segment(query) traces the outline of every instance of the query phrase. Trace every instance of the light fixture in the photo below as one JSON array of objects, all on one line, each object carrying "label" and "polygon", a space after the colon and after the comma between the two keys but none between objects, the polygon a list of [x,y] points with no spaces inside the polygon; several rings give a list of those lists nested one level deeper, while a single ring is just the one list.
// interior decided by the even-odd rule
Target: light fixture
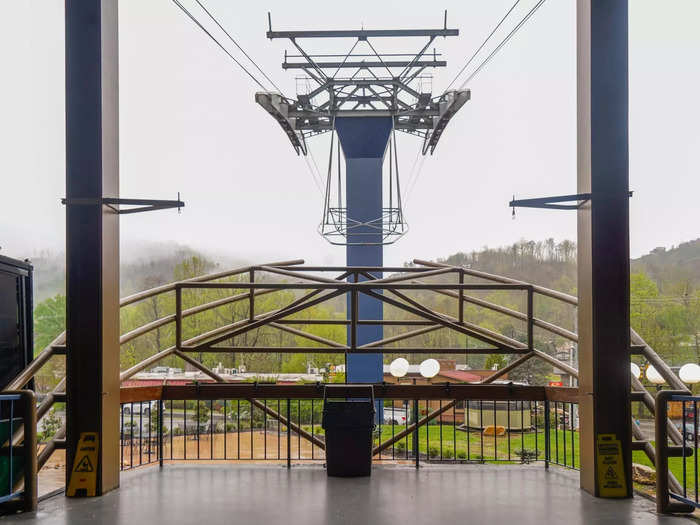
[{"label": "light fixture", "polygon": [[664,378],[661,376],[654,366],[649,365],[646,371],[646,376],[648,380],[652,383],[656,385],[660,385],[665,382]]},{"label": "light fixture", "polygon": [[431,378],[435,376],[439,373],[440,369],[440,365],[438,361],[432,358],[426,360],[421,363],[419,369],[422,376],[426,378]]},{"label": "light fixture", "polygon": [[632,376],[638,379],[639,379],[641,375],[641,371],[639,366],[635,363],[633,361],[630,365],[631,373]]},{"label": "light fixture", "polygon": [[679,376],[682,381],[687,384],[695,384],[700,382],[700,366],[693,363],[689,363],[682,366],[679,371]]},{"label": "light fixture", "polygon": [[390,372],[392,376],[398,378],[403,377],[407,374],[409,367],[409,362],[404,358],[400,357],[391,362],[390,367]]}]

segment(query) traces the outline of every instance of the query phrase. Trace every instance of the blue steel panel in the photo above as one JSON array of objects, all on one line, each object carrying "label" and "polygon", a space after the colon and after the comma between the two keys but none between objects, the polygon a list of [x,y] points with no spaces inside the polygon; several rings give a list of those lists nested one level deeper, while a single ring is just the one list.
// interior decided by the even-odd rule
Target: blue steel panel
[{"label": "blue steel panel", "polygon": [[342,145],[344,153],[346,158],[383,158],[393,124],[391,117],[337,117],[334,124]]},{"label": "blue steel panel", "polygon": [[[343,117],[335,119],[335,125],[346,159],[346,204],[349,219],[364,222],[379,218],[382,214],[382,170],[383,158],[392,128],[392,119],[388,117]],[[347,382],[381,382],[383,378],[383,357],[381,353],[348,355],[346,376]],[[371,246],[346,246],[346,260],[348,266],[383,266],[383,247],[379,245]],[[370,320],[383,318],[382,302],[366,296],[360,295],[358,299],[358,307],[360,319]],[[379,340],[384,336],[382,326],[358,326],[357,344],[360,345]],[[348,235],[348,242],[381,242],[381,232],[370,236]],[[372,229],[364,228],[357,232],[372,232]],[[361,281],[367,279],[360,277]]]}]

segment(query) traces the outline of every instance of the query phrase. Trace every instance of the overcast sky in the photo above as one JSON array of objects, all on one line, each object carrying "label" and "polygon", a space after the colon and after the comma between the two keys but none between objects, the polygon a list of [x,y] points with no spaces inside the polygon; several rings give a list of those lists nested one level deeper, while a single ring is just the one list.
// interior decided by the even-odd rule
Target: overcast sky
[{"label": "overcast sky", "polygon": [[[321,196],[302,158],[297,157],[279,126],[253,101],[257,86],[168,0],[120,0],[120,107],[121,196],[172,199],[179,190],[187,205],[182,214],[166,211],[126,216],[121,221],[121,242],[168,240],[255,261],[300,257],[317,264],[344,263],[344,248],[329,246],[316,232],[322,209]],[[385,251],[386,265],[511,243],[519,239],[576,238],[575,212],[520,210],[513,221],[507,203],[513,194],[520,198],[576,192],[575,1],[549,0],[470,84],[472,98],[449,125],[433,157],[427,159],[410,193],[404,196],[410,233]],[[630,187],[636,192],[631,202],[631,255],[700,237],[700,105],[697,98],[700,81],[700,3],[696,0],[630,0]],[[4,75],[0,87],[0,245],[5,256],[26,257],[45,249],[62,250],[65,241],[64,210],[59,201],[65,192],[64,75],[64,0],[21,0],[0,5],[0,46]],[[207,5],[285,93],[295,93],[294,75],[279,67],[289,42],[266,40],[267,12],[272,11],[273,29],[324,29],[442,27],[442,9],[448,9],[448,26],[460,28],[460,37],[437,40],[437,50],[444,53],[449,67],[435,71],[434,92],[442,91],[511,4],[513,0],[452,0],[439,3],[357,0],[352,3],[206,0]],[[405,191],[420,140],[401,135],[398,149]],[[327,158],[328,135],[314,139],[312,149],[321,169]],[[535,1],[523,0],[501,35],[516,23]],[[344,41],[331,48],[313,47],[317,51],[334,52],[348,47]],[[412,38],[403,49],[418,50],[421,41]],[[195,0],[182,0],[194,8]]]}]

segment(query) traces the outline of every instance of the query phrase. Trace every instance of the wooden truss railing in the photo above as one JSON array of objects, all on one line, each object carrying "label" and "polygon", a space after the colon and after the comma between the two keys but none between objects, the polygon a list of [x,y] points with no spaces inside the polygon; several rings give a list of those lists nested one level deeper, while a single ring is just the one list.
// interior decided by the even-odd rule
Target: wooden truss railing
[{"label": "wooden truss railing", "polygon": [[[165,293],[175,293],[176,311],[149,322],[122,335],[119,343],[124,344],[164,326],[175,324],[176,344],[160,351],[121,373],[120,378],[124,381],[168,357],[175,356],[197,368],[217,383],[224,383],[225,379],[189,355],[193,352],[301,352],[344,353],[375,352],[441,354],[500,353],[519,355],[514,361],[481,381],[484,386],[497,380],[532,358],[542,359],[577,378],[575,368],[534,347],[534,331],[540,330],[576,343],[578,334],[534,316],[534,301],[539,295],[576,307],[577,297],[509,278],[465,268],[415,259],[415,267],[322,267],[304,266],[301,259],[238,268],[172,283],[134,294],[121,300],[122,308]],[[182,340],[182,324],[184,319],[202,312],[242,301],[248,301],[250,317]],[[327,346],[321,347],[262,347],[222,346],[222,342],[264,326],[274,328]],[[526,343],[477,325],[465,318],[465,307],[469,303],[525,323]],[[393,347],[394,343],[441,329],[447,329],[480,341],[483,348],[463,348]],[[65,334],[61,334],[37,356],[33,362],[4,388],[19,389],[26,385],[49,360],[67,352]],[[350,319],[297,319],[290,316],[343,295],[350,296]],[[355,314],[359,295],[369,296],[409,315],[410,319],[362,320]],[[632,330],[631,354],[641,354],[654,366],[673,389],[687,391],[686,387],[655,352]],[[409,296],[408,291],[429,291],[456,299],[458,315],[452,316],[427,307]],[[522,312],[478,297],[472,293],[485,290],[506,290],[525,294],[527,307]],[[184,289],[220,289],[243,290],[230,296],[187,308],[182,306],[182,294]],[[357,345],[357,326],[377,325],[409,327],[413,329],[364,345]],[[255,312],[255,298],[282,290],[291,290],[298,296],[288,304],[273,311]],[[325,324],[345,325],[349,327],[349,341],[342,343],[307,332],[302,327]],[[37,418],[41,419],[55,402],[65,401],[64,378],[37,408]],[[644,403],[653,414],[654,408],[653,397],[637,379],[633,378],[632,401]],[[633,422],[634,448],[643,450],[654,463],[654,451],[637,424]],[[40,453],[39,464],[40,468],[55,449],[65,446],[65,428]],[[683,442],[680,433],[669,423],[669,436],[677,444]],[[454,275],[457,282],[428,282],[424,279]],[[260,274],[276,275],[285,282],[255,280]],[[248,276],[248,282],[219,282],[224,279],[244,275]],[[413,425],[420,426],[441,414],[433,412]],[[333,278],[318,276],[324,271],[338,274]],[[481,283],[465,283],[466,278],[480,279]],[[282,415],[267,413],[285,423]],[[21,442],[21,430],[12,438]],[[385,278],[376,278],[381,273],[395,275]],[[387,447],[392,445],[383,443],[378,447]]]}]

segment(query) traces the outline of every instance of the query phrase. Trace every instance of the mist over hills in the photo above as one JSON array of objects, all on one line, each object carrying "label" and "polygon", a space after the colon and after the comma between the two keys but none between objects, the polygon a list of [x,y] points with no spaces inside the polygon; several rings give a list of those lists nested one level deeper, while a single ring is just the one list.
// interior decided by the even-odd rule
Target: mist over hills
[{"label": "mist over hills", "polygon": [[[173,281],[174,271],[176,265],[186,259],[197,256],[208,261],[208,271],[214,271],[218,268],[226,268],[240,266],[247,263],[243,259],[220,253],[214,254],[198,250],[170,241],[161,242],[136,242],[121,247],[121,266],[120,293],[122,297],[129,294]],[[34,293],[35,303],[58,294],[65,294],[65,253],[61,252],[54,253],[45,251],[30,259],[34,267],[35,284]]]},{"label": "mist over hills", "polygon": [[[541,241],[531,241],[523,240],[510,246],[495,248],[486,247],[469,252],[459,252],[437,260],[448,264],[463,265],[486,272],[512,277],[570,293],[576,293],[576,246],[574,242],[566,240],[557,243],[552,238]],[[121,296],[172,281],[176,264],[196,255],[206,260],[210,271],[244,265],[250,262],[245,259],[225,254],[202,251],[170,241],[157,242],[137,242],[121,247]],[[655,248],[648,254],[631,261],[631,271],[644,272],[657,284],[661,293],[689,293],[700,287],[700,238],[676,246]],[[39,302],[54,295],[65,293],[65,254],[46,251],[39,254],[31,259],[35,269],[35,301]]]}]

